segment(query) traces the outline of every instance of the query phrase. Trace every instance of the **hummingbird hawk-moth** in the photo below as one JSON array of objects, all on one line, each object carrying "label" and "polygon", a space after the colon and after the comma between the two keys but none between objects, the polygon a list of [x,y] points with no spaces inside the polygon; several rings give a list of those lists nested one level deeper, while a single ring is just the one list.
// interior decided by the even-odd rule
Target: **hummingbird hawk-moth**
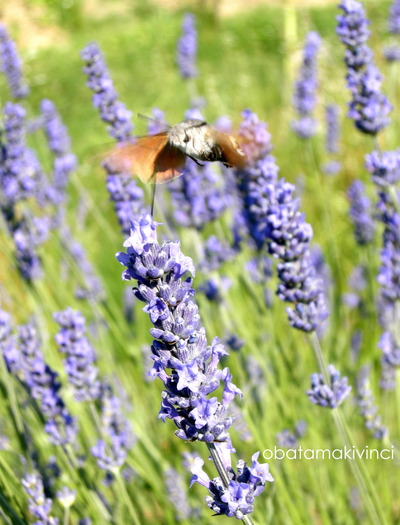
[{"label": "hummingbird hawk-moth", "polygon": [[199,163],[198,161],[221,162],[228,167],[244,167],[248,159],[233,136],[219,131],[209,125],[205,121],[198,119],[187,119],[171,127],[166,131],[146,136],[136,138],[134,142],[121,144],[106,156],[106,167],[117,172],[130,172],[138,176],[143,183],[165,183],[182,175],[181,169],[187,156]]}]

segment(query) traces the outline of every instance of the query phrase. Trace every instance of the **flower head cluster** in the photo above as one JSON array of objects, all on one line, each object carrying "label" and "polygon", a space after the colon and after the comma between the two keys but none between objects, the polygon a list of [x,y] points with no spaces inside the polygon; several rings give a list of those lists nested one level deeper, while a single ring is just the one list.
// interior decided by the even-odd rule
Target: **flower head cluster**
[{"label": "flower head cluster", "polygon": [[[215,443],[221,447],[221,453],[230,458],[232,447],[228,430],[233,421],[229,414],[229,405],[241,392],[233,383],[229,368],[220,369],[217,364],[227,353],[217,337],[208,345],[204,328],[200,328],[200,317],[197,306],[193,299],[192,277],[188,274],[194,275],[194,267],[191,259],[183,255],[178,242],[165,242],[160,246],[157,240],[156,225],[151,216],[147,215],[132,223],[131,236],[124,242],[127,252],[117,253],[117,259],[127,268],[123,273],[123,280],[137,280],[137,286],[133,290],[135,296],[146,304],[144,308],[154,326],[150,332],[153,337],[152,351],[154,363],[151,373],[152,377],[159,377],[164,383],[163,399],[159,416],[164,422],[167,418],[173,420],[178,429],[175,433],[181,439],[189,441],[202,441],[209,444]],[[210,489],[213,496],[210,500],[212,507],[216,512],[231,515],[234,499],[238,505],[234,512],[251,512],[250,498],[261,492],[265,477],[255,489],[254,480],[247,471],[239,481],[232,480],[232,489],[218,484],[218,492]],[[222,400],[212,395],[222,384]],[[225,498],[232,499],[232,504],[220,503]],[[238,491],[242,491],[244,500],[238,501]],[[242,507],[246,494],[250,495],[246,506]],[[208,481],[206,486],[211,487],[213,482]]]},{"label": "flower head cluster", "polygon": [[235,255],[235,250],[226,242],[221,240],[215,236],[211,236],[204,242],[204,251],[203,260],[200,264],[201,271],[208,272],[218,269],[224,262],[232,259]]},{"label": "flower head cluster", "polygon": [[296,423],[293,433],[290,429],[284,429],[281,433],[276,434],[277,442],[278,446],[281,447],[293,449],[298,448],[299,444],[299,440],[303,437],[306,431],[307,426],[305,422],[301,420]]},{"label": "flower head cluster", "polygon": [[281,261],[278,265],[278,276],[281,282],[278,286],[277,294],[280,299],[294,304],[294,308],[286,308],[290,323],[295,328],[308,332],[314,331],[327,316],[322,283],[316,272],[309,249],[313,233],[311,226],[305,220],[305,216],[299,210],[299,200],[293,198],[294,186],[281,179],[275,186],[271,186],[268,197],[269,207],[266,220],[267,224],[266,235],[269,253]]},{"label": "flower head cluster", "polygon": [[[124,243],[128,253],[120,252],[117,256],[118,260],[127,267],[123,274],[124,280],[137,279],[138,287],[133,290],[136,297],[147,304],[143,310],[148,313],[154,326],[150,331],[155,340],[152,346],[154,363],[152,374],[161,378],[167,388],[164,392],[160,417],[173,419],[179,430],[175,433],[182,439],[210,442],[228,440],[227,430],[233,422],[227,415],[229,404],[236,395],[240,395],[240,391],[231,382],[231,376],[227,367],[222,371],[217,368],[217,364],[226,351],[217,338],[208,347],[204,329],[199,327],[200,320],[197,304],[190,299],[194,294],[191,277],[183,278],[187,271],[194,275],[193,261],[180,252],[179,242],[167,242],[160,246],[157,242],[156,231],[157,224],[149,215],[141,218],[139,222],[132,222],[131,236]],[[206,397],[218,388],[221,382],[224,384],[222,404],[216,397]],[[172,370],[170,374],[165,373],[167,368]]]},{"label": "flower head cluster", "polygon": [[259,452],[252,455],[252,463],[250,467],[241,459],[237,464],[237,472],[235,473],[230,464],[226,466],[229,479],[229,485],[225,486],[219,477],[211,480],[202,468],[204,461],[200,458],[195,458],[193,465],[191,469],[192,474],[191,485],[196,482],[204,486],[210,492],[211,496],[206,497],[206,504],[217,514],[223,514],[237,519],[241,519],[246,515],[251,513],[254,509],[253,505],[255,497],[262,493],[266,482],[273,482],[274,480],[268,469],[268,464],[260,464],[258,461]]},{"label": "flower head cluster", "polygon": [[314,32],[309,32],[306,38],[303,59],[298,79],[295,84],[293,100],[293,104],[296,111],[299,116],[298,120],[292,122],[292,128],[299,137],[306,139],[314,135],[316,130],[316,122],[312,115],[316,102],[317,78],[317,53],[320,45],[321,39],[318,33]]},{"label": "flower head cluster", "polygon": [[80,269],[82,276],[81,283],[76,286],[75,293],[75,298],[82,300],[87,300],[91,302],[96,301],[101,301],[105,295],[105,291],[102,283],[100,279],[97,275],[91,263],[88,258],[86,251],[83,245],[73,237],[68,227],[65,224],[61,231],[61,240],[64,248],[71,256],[73,260]]},{"label": "flower head cluster", "polygon": [[[8,334],[7,345],[1,344],[4,356],[8,369],[24,383],[29,390],[31,397],[37,401],[45,420],[45,430],[49,435],[51,443],[58,445],[64,445],[74,441],[77,431],[77,423],[69,413],[59,393],[61,386],[57,374],[45,363],[36,329],[32,324],[20,326],[18,330],[18,346],[14,346],[14,341]],[[2,318],[4,327],[3,332],[7,333],[6,327],[9,323],[3,313]]]},{"label": "flower head cluster", "polygon": [[338,407],[348,396],[351,390],[351,386],[349,386],[347,377],[341,377],[340,371],[337,371],[333,365],[328,365],[328,371],[330,378],[329,384],[326,384],[321,374],[315,373],[311,375],[311,389],[306,392],[311,402],[323,407],[327,407],[332,409]]},{"label": "flower head cluster", "polygon": [[102,438],[91,449],[92,454],[96,458],[99,468],[112,472],[121,468],[126,459],[128,451],[132,448],[135,442],[135,437],[133,433],[129,422],[124,412],[121,400],[114,393],[110,385],[103,383],[101,387],[100,402],[101,400],[101,414]]},{"label": "flower head cluster", "polygon": [[327,126],[326,141],[326,149],[328,153],[333,154],[338,153],[339,149],[339,135],[340,131],[339,126],[339,106],[335,104],[328,104],[325,110],[326,122]]},{"label": "flower head cluster", "polygon": [[[102,54],[97,45],[92,42],[82,51],[81,55],[86,64],[84,71],[88,77],[87,85],[94,92],[93,99],[93,104],[99,110],[102,120],[108,124],[107,132],[120,143],[126,142],[133,139],[132,134],[131,112],[127,110],[124,104],[119,100]],[[129,233],[129,217],[136,217],[142,212],[143,204],[143,192],[132,178],[130,173],[123,173],[113,168],[112,163],[105,163],[104,167],[107,172],[107,188],[123,233]]]},{"label": "flower head cluster", "polygon": [[42,202],[42,191],[47,186],[43,182],[43,174],[37,158],[33,151],[25,145],[25,110],[18,104],[6,103],[4,110],[4,135],[0,137],[0,208],[6,222],[9,231],[13,238],[16,252],[17,265],[23,277],[30,282],[37,278],[41,275],[41,263],[37,251],[38,247],[46,241],[50,223],[46,216],[34,217],[27,207],[17,210],[20,202],[35,198],[38,202]]},{"label": "flower head cluster", "polygon": [[349,212],[350,218],[353,224],[355,239],[359,245],[365,245],[369,243],[373,240],[376,228],[375,223],[371,214],[371,206],[369,198],[365,194],[364,184],[359,180],[355,180],[349,188],[347,193],[350,203],[350,208]]},{"label": "flower head cluster", "polygon": [[53,518],[50,514],[52,506],[52,500],[46,497],[44,490],[43,481],[38,472],[34,472],[26,475],[21,481],[23,487],[28,497],[29,505],[29,509],[32,515],[37,519],[36,524],[52,525],[56,525],[60,522],[57,518]]},{"label": "flower head cluster", "polygon": [[265,241],[265,231],[266,227],[265,218],[269,207],[268,194],[269,188],[277,183],[279,169],[276,164],[275,159],[270,153],[272,146],[270,141],[271,137],[267,130],[266,123],[259,120],[256,114],[246,110],[243,114],[243,120],[237,133],[243,140],[243,150],[250,161],[246,167],[235,170],[236,185],[241,199],[241,214],[248,233],[259,251],[263,246]]},{"label": "flower head cluster", "polygon": [[93,104],[99,110],[102,120],[108,124],[107,130],[111,137],[115,139],[119,142],[125,142],[131,139],[131,134],[133,127],[131,123],[131,112],[127,110],[124,104],[119,100],[102,54],[97,44],[91,43],[85,47],[81,53],[82,58],[86,64],[83,70],[88,77],[87,86],[94,92],[93,99]]},{"label": "flower head cluster", "polygon": [[377,439],[383,439],[387,434],[387,430],[381,421],[381,417],[377,414],[378,408],[375,403],[373,394],[369,384],[369,378],[368,380],[369,371],[368,367],[363,367],[360,372],[357,381],[357,391],[356,402],[359,408],[359,412],[364,419],[366,428],[372,432],[373,436]]},{"label": "flower head cluster", "polygon": [[98,378],[98,370],[94,364],[96,359],[94,351],[85,334],[85,319],[79,312],[69,308],[65,310],[54,314],[54,318],[60,327],[60,331],[56,334],[55,338],[61,353],[65,354],[64,366],[68,376],[69,381],[73,387],[75,398],[79,401],[92,401],[98,398],[100,394],[100,384]]},{"label": "flower head cluster", "polygon": [[168,184],[168,189],[170,193],[173,206],[173,213],[174,219],[178,225],[188,227],[193,227],[200,230],[208,223],[217,219],[227,207],[227,203],[221,182],[221,178],[211,165],[210,163],[200,166],[190,159],[187,159],[185,167],[183,171],[183,175]]},{"label": "flower head cluster", "polygon": [[175,517],[176,523],[192,517],[193,512],[189,505],[187,492],[183,478],[180,473],[171,467],[166,470],[164,476],[164,480],[168,497],[168,498],[174,507],[176,512]]},{"label": "flower head cluster", "polygon": [[183,78],[192,78],[197,76],[197,70],[195,64],[197,49],[197,34],[195,22],[195,15],[188,13],[183,17],[182,30],[182,35],[178,41],[177,50],[177,63],[181,74]]},{"label": "flower head cluster", "polygon": [[388,115],[392,108],[386,97],[380,92],[382,77],[374,64],[372,52],[366,43],[370,33],[368,28],[369,22],[366,17],[362,3],[356,0],[344,0],[338,5],[343,11],[343,15],[338,16],[337,34],[346,47],[345,61],[348,69],[347,84],[352,96],[352,100],[349,104],[349,117],[353,119],[357,128],[367,134],[375,135],[390,122]]},{"label": "flower head cluster", "polygon": [[21,70],[21,61],[18,55],[15,43],[11,39],[4,24],[0,24],[0,59],[1,71],[4,73],[8,80],[11,91],[13,97],[17,98],[22,98],[27,96],[29,92],[27,85],[23,82]]},{"label": "flower head cluster", "polygon": [[400,1],[398,0],[393,0],[392,7],[391,5],[390,10],[388,22],[388,28],[390,33],[395,34],[400,34]]},{"label": "flower head cluster", "polygon": [[41,102],[41,111],[43,118],[44,129],[46,134],[49,146],[54,155],[53,170],[53,181],[48,196],[55,205],[60,204],[65,198],[65,191],[69,176],[76,166],[77,161],[75,156],[71,151],[70,139],[66,128],[62,121],[54,103],[46,99]]}]

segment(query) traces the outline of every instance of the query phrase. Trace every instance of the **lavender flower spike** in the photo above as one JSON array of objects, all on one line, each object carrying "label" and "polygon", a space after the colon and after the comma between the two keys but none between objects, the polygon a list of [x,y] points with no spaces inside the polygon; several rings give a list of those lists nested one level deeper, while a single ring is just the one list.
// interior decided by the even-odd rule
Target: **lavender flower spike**
[{"label": "lavender flower spike", "polygon": [[87,74],[88,78],[87,86],[94,92],[93,99],[94,106],[98,108],[102,119],[109,125],[107,129],[108,133],[119,142],[130,140],[133,127],[131,123],[131,112],[127,110],[124,104],[117,100],[117,94],[114,87],[102,54],[97,44],[91,43],[85,47],[81,53],[81,57],[87,63],[83,71]]},{"label": "lavender flower spike", "polygon": [[178,41],[177,52],[177,61],[182,78],[192,78],[197,76],[197,70],[195,64],[197,49],[197,34],[195,24],[195,16],[189,13],[184,16],[182,27],[182,35]]},{"label": "lavender flower spike", "polygon": [[21,70],[21,61],[18,55],[15,43],[11,39],[9,36],[5,26],[0,23],[0,57],[1,71],[5,74],[8,79],[11,92],[14,98],[23,98],[27,96],[29,92],[27,85],[23,82]]},{"label": "lavender flower spike", "polygon": [[346,47],[345,60],[348,69],[347,84],[352,96],[349,108],[348,116],[353,119],[357,128],[363,133],[375,135],[390,122],[388,115],[393,108],[386,98],[380,91],[382,77],[374,64],[372,52],[366,43],[370,33],[368,28],[369,22],[366,17],[362,4],[356,0],[343,0],[339,5],[344,14],[337,17],[338,22],[337,33],[340,39]]},{"label": "lavender flower spike", "polygon": [[52,500],[45,497],[43,482],[41,476],[36,472],[26,475],[22,480],[23,487],[29,498],[29,509],[32,515],[37,518],[36,525],[40,524],[51,525],[56,525],[60,522],[57,518],[53,518],[50,514],[52,506]]},{"label": "lavender flower spike", "polygon": [[316,64],[316,58],[321,40],[319,34],[315,32],[309,32],[306,38],[303,60],[298,79],[295,85],[293,100],[293,104],[296,111],[299,116],[298,120],[292,122],[292,128],[299,137],[304,139],[309,138],[315,134],[316,130],[316,121],[312,115],[316,102],[317,77]]},{"label": "lavender flower spike", "polygon": [[328,372],[330,376],[330,385],[325,384],[322,375],[318,373],[311,374],[311,389],[306,392],[311,402],[315,404],[333,409],[339,406],[349,394],[351,390],[351,386],[348,385],[347,377],[340,377],[340,374],[333,365],[328,365]]},{"label": "lavender flower spike", "polygon": [[359,245],[365,245],[371,242],[373,239],[376,227],[375,228],[375,223],[371,214],[371,208],[370,201],[366,195],[363,183],[359,180],[355,180],[349,188],[347,193],[350,201],[350,209],[349,213],[354,229],[354,233],[356,240]]},{"label": "lavender flower spike", "polygon": [[[231,470],[230,461],[232,446],[228,430],[233,422],[228,412],[230,403],[242,392],[233,384],[229,368],[218,368],[221,357],[228,353],[217,337],[208,345],[204,328],[200,327],[200,317],[197,306],[192,298],[195,292],[191,285],[194,272],[192,260],[181,253],[179,242],[166,242],[159,246],[156,234],[156,226],[151,215],[132,222],[131,235],[124,244],[128,252],[117,253],[117,259],[127,268],[123,273],[123,280],[136,279],[137,285],[133,290],[136,297],[147,305],[142,310],[148,313],[154,326],[150,331],[154,339],[152,349],[154,363],[151,373],[152,377],[159,377],[165,385],[159,417],[163,420],[172,419],[178,429],[176,436],[187,441],[202,441],[217,449],[226,469]],[[233,481],[228,486],[220,480],[218,484],[219,491],[214,491],[208,486],[212,495],[209,505],[216,513],[230,516],[249,513],[253,510],[252,503],[255,496],[262,492],[267,477],[256,478],[246,471],[239,481]],[[210,395],[222,385],[222,400]],[[260,472],[267,467],[253,465],[254,469]],[[239,491],[244,498],[238,501]],[[238,468],[239,476],[243,473]]]},{"label": "lavender flower spike", "polygon": [[60,327],[60,331],[55,337],[56,341],[59,346],[59,350],[67,356],[64,362],[65,369],[68,375],[69,382],[73,385],[75,397],[78,401],[92,401],[98,398],[100,393],[100,385],[97,377],[98,371],[94,364],[96,358],[93,349],[85,335],[85,319],[80,313],[69,308],[65,310],[54,314],[54,318]]}]

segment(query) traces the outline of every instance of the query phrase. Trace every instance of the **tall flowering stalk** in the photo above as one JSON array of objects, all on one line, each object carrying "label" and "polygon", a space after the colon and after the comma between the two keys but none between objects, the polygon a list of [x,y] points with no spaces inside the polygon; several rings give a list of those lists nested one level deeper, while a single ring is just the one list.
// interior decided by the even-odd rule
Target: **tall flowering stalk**
[{"label": "tall flowering stalk", "polygon": [[385,95],[381,93],[382,76],[374,63],[373,54],[367,43],[370,32],[368,27],[369,23],[362,5],[358,0],[343,0],[339,5],[344,14],[337,16],[338,23],[337,32],[340,39],[346,47],[345,58],[347,69],[347,85],[352,97],[349,107],[348,116],[354,120],[355,125],[361,132],[375,136],[379,131],[388,125],[390,121],[388,117],[392,107]]},{"label": "tall flowering stalk", "polygon": [[28,87],[23,80],[22,75],[22,63],[17,51],[16,45],[10,37],[6,28],[5,25],[0,23],[0,63],[1,71],[4,73],[8,80],[12,96],[17,99],[26,97],[28,95],[29,91]]},{"label": "tall flowering stalk", "polygon": [[[88,76],[87,85],[93,92],[93,104],[98,110],[102,119],[107,125],[107,130],[110,136],[120,143],[134,140],[132,134],[133,126],[131,122],[131,113],[123,103],[119,101],[110,75],[103,56],[97,44],[91,43],[82,50],[81,56],[85,63],[84,72]],[[111,167],[106,164],[107,176],[107,189],[111,199],[114,203],[114,208],[123,233],[129,234],[129,222],[128,217],[138,216],[143,210],[143,192],[129,173],[121,173],[113,171]]]},{"label": "tall flowering stalk", "polygon": [[[150,375],[160,378],[164,384],[163,398],[159,415],[162,420],[172,419],[177,427],[176,436],[187,441],[201,441],[207,444],[220,476],[212,481],[202,470],[202,459],[195,464],[192,481],[203,484],[211,492],[206,504],[217,514],[224,514],[241,519],[253,511],[253,499],[262,492],[266,481],[273,481],[266,465],[260,465],[257,460],[258,453],[253,456],[252,466],[248,468],[242,460],[236,473],[231,465],[232,446],[228,430],[234,421],[229,415],[229,405],[241,392],[232,382],[232,377],[228,368],[220,369],[218,365],[221,358],[228,354],[217,337],[208,345],[204,328],[200,327],[200,317],[196,303],[192,299],[195,293],[192,287],[192,280],[195,270],[191,259],[183,255],[178,242],[166,242],[161,245],[157,243],[156,224],[150,215],[132,222],[131,236],[123,244],[128,250],[117,254],[118,261],[127,268],[123,274],[123,280],[137,280],[137,285],[133,290],[135,296],[146,304],[144,308],[154,326],[150,331],[153,338],[152,351],[154,364]],[[222,385],[222,400],[210,395]]]},{"label": "tall flowering stalk", "polygon": [[317,32],[309,32],[306,38],[304,49],[302,62],[298,78],[294,87],[293,105],[299,117],[298,119],[292,122],[292,129],[299,137],[305,139],[309,138],[315,134],[317,124],[316,120],[313,116],[313,112],[316,104],[316,93],[318,84],[317,75],[317,55],[321,42],[321,38]]}]

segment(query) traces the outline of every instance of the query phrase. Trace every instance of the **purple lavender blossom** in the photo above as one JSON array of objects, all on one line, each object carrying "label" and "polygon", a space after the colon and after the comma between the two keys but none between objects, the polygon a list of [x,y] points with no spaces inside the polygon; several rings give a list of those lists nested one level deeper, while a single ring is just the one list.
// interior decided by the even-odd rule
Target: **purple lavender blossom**
[{"label": "purple lavender blossom", "polygon": [[17,104],[6,103],[4,110],[4,134],[0,136],[0,208],[15,246],[15,255],[18,268],[25,279],[30,283],[41,276],[41,262],[37,251],[40,245],[44,243],[47,238],[50,223],[48,217],[34,217],[27,207],[21,213],[16,213],[16,203],[34,197],[41,205],[43,201],[42,189],[43,185],[43,174],[39,163],[33,151],[26,146],[25,139],[25,110]]},{"label": "purple lavender blossom", "polygon": [[72,384],[76,400],[81,402],[88,401],[93,401],[99,397],[100,393],[100,384],[98,378],[98,371],[95,365],[96,357],[94,351],[85,334],[85,320],[80,312],[68,308],[65,310],[54,314],[54,318],[60,327],[60,331],[56,334],[55,339],[59,347],[59,351],[67,356],[64,362],[64,366],[67,373],[69,382]]},{"label": "purple lavender blossom", "polygon": [[50,442],[56,445],[64,445],[72,442],[76,439],[77,427],[76,421],[69,413],[59,393],[61,386],[57,374],[45,363],[36,329],[32,323],[18,327],[19,353],[6,351],[2,348],[8,369],[22,381],[28,389],[32,398],[37,401],[45,421],[45,430],[49,435]]},{"label": "purple lavender blossom", "polygon": [[337,154],[339,151],[339,135],[340,131],[339,126],[339,114],[340,112],[338,104],[328,104],[325,109],[325,113],[327,129],[326,136],[326,149],[328,153],[333,154]]},{"label": "purple lavender blossom", "polygon": [[314,32],[309,32],[305,42],[303,59],[298,79],[295,84],[293,100],[293,104],[296,111],[299,116],[298,120],[292,122],[292,128],[299,137],[305,139],[309,138],[315,134],[317,125],[316,121],[312,115],[316,103],[317,77],[317,53],[320,45],[321,39],[318,33]]},{"label": "purple lavender blossom", "polygon": [[100,397],[101,405],[101,415],[102,437],[91,449],[92,454],[96,458],[99,468],[112,472],[122,467],[125,462],[128,452],[133,446],[136,439],[132,431],[131,426],[126,416],[121,399],[114,395],[113,390],[111,386],[103,383],[101,386],[101,393]]},{"label": "purple lavender blossom", "polygon": [[400,149],[397,150],[381,152],[375,151],[365,156],[365,166],[372,176],[373,182],[378,186],[389,188],[388,187],[395,184],[400,181]]},{"label": "purple lavender blossom", "polygon": [[232,283],[231,279],[225,276],[220,276],[216,277],[212,277],[205,280],[199,288],[199,292],[201,292],[206,296],[208,300],[219,303],[223,301],[225,294],[229,289],[231,287]]},{"label": "purple lavender blossom", "polygon": [[268,197],[269,201],[269,209],[267,215],[267,228],[266,233],[269,253],[282,261],[278,265],[278,276],[281,282],[278,286],[277,294],[280,299],[294,304],[294,308],[286,308],[290,324],[295,328],[308,332],[314,331],[328,315],[325,303],[322,283],[312,262],[309,246],[313,233],[311,226],[305,220],[305,216],[299,210],[299,201],[293,198],[294,186],[281,179],[275,186],[270,188]]},{"label": "purple lavender blossom", "polygon": [[305,433],[307,425],[304,421],[297,422],[293,431],[286,429],[277,434],[276,433],[277,445],[280,447],[294,449],[299,447],[299,439],[301,439]]},{"label": "purple lavender blossom", "polygon": [[370,387],[368,376],[369,376],[369,367],[364,366],[360,371],[357,381],[357,392],[356,401],[359,411],[365,422],[365,427],[372,432],[373,436],[377,439],[383,439],[387,434],[386,426],[382,425],[381,418],[377,413],[378,407],[376,406],[374,397]]},{"label": "purple lavender blossom", "polygon": [[49,197],[54,204],[59,205],[65,198],[65,191],[69,176],[76,167],[77,161],[76,156],[71,153],[71,145],[68,133],[53,102],[46,99],[41,102],[41,111],[43,118],[43,122],[44,128],[50,149],[54,155],[53,170],[53,178],[51,190]]},{"label": "purple lavender blossom", "polygon": [[203,229],[207,223],[215,220],[223,213],[227,206],[227,201],[225,197],[220,176],[209,163],[199,167],[192,159],[187,159],[182,176],[168,184],[168,189],[170,193],[173,207],[173,216],[176,223],[180,226],[189,227],[193,227],[199,230]]},{"label": "purple lavender blossom", "polygon": [[133,128],[131,121],[131,112],[127,110],[124,104],[119,101],[102,54],[97,44],[91,43],[82,50],[81,55],[86,64],[83,70],[88,77],[87,86],[94,92],[93,99],[93,104],[99,110],[101,118],[108,124],[107,130],[111,137],[116,139],[119,143],[129,141],[132,137],[131,133]]},{"label": "purple lavender blossom", "polygon": [[355,0],[343,0],[339,6],[345,13],[337,17],[338,22],[337,33],[346,47],[345,61],[348,69],[347,84],[352,96],[352,100],[349,104],[349,111],[348,116],[354,120],[357,129],[367,134],[375,135],[390,122],[388,115],[393,108],[386,98],[380,91],[382,77],[373,62],[373,55],[366,43],[370,33],[368,28],[369,22],[366,18],[365,12],[361,3]]},{"label": "purple lavender blossom", "polygon": [[383,55],[387,62],[391,63],[400,61],[400,46],[396,45],[388,45],[390,46],[385,46],[383,49]]},{"label": "purple lavender blossom", "polygon": [[398,0],[393,0],[393,2],[390,8],[390,10],[388,22],[388,29],[390,33],[395,34],[400,34],[400,1]]},{"label": "purple lavender blossom", "polygon": [[211,480],[208,475],[204,472],[203,467],[204,461],[200,458],[196,458],[193,466],[191,470],[192,474],[191,485],[196,482],[207,488],[211,495],[205,498],[207,505],[217,514],[223,514],[240,519],[254,511],[253,504],[255,497],[262,493],[265,483],[274,481],[268,469],[268,465],[258,463],[259,452],[252,455],[252,463],[251,468],[247,466],[246,462],[240,460],[237,465],[237,475],[231,467],[228,467],[230,480],[227,487],[224,485],[219,477]]},{"label": "purple lavender blossom", "polygon": [[174,468],[170,467],[165,471],[164,480],[169,501],[171,502],[175,509],[175,520],[178,522],[191,518],[191,509],[188,500],[188,496],[183,477]]},{"label": "purple lavender blossom", "polygon": [[359,245],[364,245],[369,244],[373,240],[376,228],[376,226],[371,213],[371,206],[369,198],[366,196],[364,184],[359,180],[355,180],[349,188],[347,193],[350,203],[349,215],[353,225],[355,238]]},{"label": "purple lavender blossom", "polygon": [[217,269],[225,262],[232,259],[236,253],[234,249],[227,243],[219,239],[215,236],[211,236],[204,242],[204,254],[202,258],[202,262],[200,264],[200,269],[204,272],[209,272]]},{"label": "purple lavender blossom", "polygon": [[[154,378],[159,377],[165,385],[159,417],[164,421],[168,418],[173,420],[178,429],[175,433],[179,438],[188,441],[202,441],[217,447],[224,463],[229,466],[232,447],[228,430],[233,421],[228,415],[229,405],[241,392],[232,382],[232,377],[228,368],[221,370],[218,366],[220,359],[228,353],[216,337],[208,346],[204,328],[200,328],[200,318],[197,305],[192,299],[195,292],[192,287],[192,278],[186,274],[194,275],[194,268],[191,258],[183,256],[178,242],[165,242],[160,246],[157,241],[156,225],[151,216],[147,216],[132,222],[131,236],[124,242],[127,252],[117,253],[118,262],[127,267],[123,274],[123,280],[137,279],[137,286],[133,290],[135,296],[147,305],[142,309],[148,314],[154,326],[150,331],[154,339],[151,349],[154,363],[151,373]],[[252,469],[247,469],[242,461],[238,480],[232,478],[236,476],[233,470],[231,484],[227,488],[221,481],[219,492],[211,491],[214,497],[208,498],[208,504],[215,512],[230,515],[246,514],[253,510],[251,503],[256,495],[262,492],[266,480],[271,480],[266,465],[258,465],[256,454],[253,458]],[[238,488],[249,495],[247,502],[237,499]],[[222,400],[209,396],[220,387],[222,382]],[[258,478],[252,477],[256,470],[260,473]],[[199,478],[191,480],[200,482]]]},{"label": "purple lavender blossom", "polygon": [[18,377],[21,369],[21,364],[20,353],[17,346],[15,337],[12,332],[11,316],[6,312],[0,309],[0,351],[3,355],[9,372]]},{"label": "purple lavender blossom", "polygon": [[52,500],[45,496],[42,478],[38,472],[34,472],[26,475],[21,481],[23,488],[28,496],[29,506],[29,510],[34,518],[37,518],[36,524],[56,525],[60,522],[57,518],[53,518],[50,514],[52,506]]},{"label": "purple lavender blossom", "polygon": [[0,57],[1,71],[4,73],[8,80],[11,91],[13,97],[17,99],[27,97],[29,90],[22,78],[21,68],[22,63],[19,57],[15,43],[11,39],[4,24],[0,24]]},{"label": "purple lavender blossom", "polygon": [[86,300],[92,302],[100,301],[104,299],[105,295],[105,291],[102,283],[100,279],[96,274],[94,269],[87,256],[87,254],[82,244],[75,239],[73,237],[68,227],[64,225],[61,231],[61,239],[64,249],[69,252],[72,258],[79,268],[82,275],[82,282],[75,288],[75,298],[82,300]]},{"label": "purple lavender blossom", "polygon": [[241,214],[248,233],[254,242],[257,249],[261,250],[265,242],[265,218],[269,205],[268,196],[268,189],[277,182],[279,168],[276,164],[275,159],[270,153],[272,146],[266,124],[258,119],[257,115],[246,109],[243,113],[243,120],[237,133],[244,140],[243,149],[250,161],[245,168],[235,170],[236,185],[242,202],[242,209]]},{"label": "purple lavender blossom", "polygon": [[182,35],[178,41],[177,50],[177,62],[181,76],[186,79],[197,76],[197,71],[195,63],[197,52],[197,41],[196,20],[194,14],[186,13],[183,19],[182,28]]},{"label": "purple lavender blossom", "polygon": [[311,389],[306,392],[311,402],[323,407],[334,408],[338,407],[348,396],[351,390],[351,386],[349,386],[347,377],[341,377],[340,372],[336,370],[333,365],[328,365],[328,371],[330,378],[330,385],[326,384],[321,374],[315,373],[311,375]]},{"label": "purple lavender blossom", "polygon": [[[93,43],[85,47],[81,54],[86,63],[84,70],[88,77],[87,85],[94,92],[93,103],[99,110],[101,118],[109,125],[107,129],[108,133],[120,143],[133,141],[132,133],[133,127],[131,123],[131,112],[127,110],[124,104],[119,101],[103,56],[97,45]],[[110,163],[104,165],[107,172],[107,189],[114,204],[114,208],[123,233],[127,234],[129,230],[129,218],[140,215],[143,211],[143,190],[137,186],[137,182],[132,177],[130,173],[122,173],[114,170]]]},{"label": "purple lavender blossom", "polygon": [[332,160],[327,162],[322,165],[322,171],[327,175],[336,175],[341,169],[341,164],[338,160]]}]

